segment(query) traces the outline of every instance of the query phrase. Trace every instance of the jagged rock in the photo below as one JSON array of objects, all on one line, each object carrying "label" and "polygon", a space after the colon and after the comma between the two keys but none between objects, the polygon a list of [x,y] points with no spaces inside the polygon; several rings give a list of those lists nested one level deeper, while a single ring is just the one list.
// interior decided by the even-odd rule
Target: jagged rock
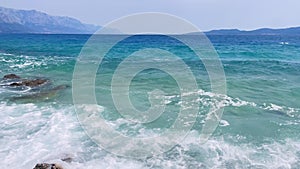
[{"label": "jagged rock", "polygon": [[8,74],[3,77],[5,79],[20,79],[20,77],[15,74]]},{"label": "jagged rock", "polygon": [[46,83],[48,81],[45,79],[35,79],[33,80],[24,80],[20,82],[15,82],[8,85],[10,86],[24,86],[35,87]]},{"label": "jagged rock", "polygon": [[47,82],[47,80],[45,79],[37,79],[33,80],[26,80],[22,81],[22,84],[26,86],[33,87],[41,85]]},{"label": "jagged rock", "polygon": [[53,164],[43,163],[39,163],[41,164],[36,164],[36,166],[32,169],[64,169],[58,164]]},{"label": "jagged rock", "polygon": [[[18,82],[14,82],[8,85],[11,86],[22,86],[35,87],[46,83],[48,81],[45,79],[35,79],[31,80],[27,79],[22,79],[22,80]],[[15,74],[8,74],[4,76],[3,79],[20,79],[20,77]]]}]

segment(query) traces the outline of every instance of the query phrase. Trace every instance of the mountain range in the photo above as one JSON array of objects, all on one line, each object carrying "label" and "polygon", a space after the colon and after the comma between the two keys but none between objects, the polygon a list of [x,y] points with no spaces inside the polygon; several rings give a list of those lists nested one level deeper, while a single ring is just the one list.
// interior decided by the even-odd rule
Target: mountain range
[{"label": "mountain range", "polygon": [[264,28],[248,31],[241,30],[235,29],[228,29],[214,30],[206,32],[204,33],[207,35],[300,35],[300,27],[291,27],[291,28],[273,29],[268,28]]},{"label": "mountain range", "polygon": [[1,7],[0,8],[0,33],[34,33],[39,34],[37,33],[50,34],[65,34],[63,33],[72,34],[92,34],[101,27],[95,25],[85,24],[73,18],[62,16],[51,16],[45,13],[34,10],[19,10]]},{"label": "mountain range", "polygon": [[[76,19],[64,16],[52,16],[45,13],[34,10],[19,10],[1,7],[0,8],[0,33],[24,33],[47,34],[92,34],[102,27],[95,25],[85,24]],[[240,30],[236,29],[229,29],[213,30],[204,33],[207,35],[300,35],[300,27],[295,27],[291,28],[275,29],[265,28],[249,31]],[[191,34],[198,34],[196,33],[188,33]]]}]

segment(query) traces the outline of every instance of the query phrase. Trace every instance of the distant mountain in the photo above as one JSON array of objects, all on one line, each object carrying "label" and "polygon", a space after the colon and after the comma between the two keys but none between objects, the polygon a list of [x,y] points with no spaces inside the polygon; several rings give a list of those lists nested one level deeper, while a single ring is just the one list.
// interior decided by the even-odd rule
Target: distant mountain
[{"label": "distant mountain", "polygon": [[50,16],[45,13],[34,10],[19,10],[7,8],[0,7],[0,33],[32,33],[55,34],[91,34],[100,28],[99,26],[87,24],[84,24],[74,18],[58,16]]},{"label": "distant mountain", "polygon": [[291,28],[275,29],[265,28],[249,31],[244,31],[236,29],[228,29],[214,30],[206,32],[204,33],[207,35],[300,35],[300,27],[293,27]]}]

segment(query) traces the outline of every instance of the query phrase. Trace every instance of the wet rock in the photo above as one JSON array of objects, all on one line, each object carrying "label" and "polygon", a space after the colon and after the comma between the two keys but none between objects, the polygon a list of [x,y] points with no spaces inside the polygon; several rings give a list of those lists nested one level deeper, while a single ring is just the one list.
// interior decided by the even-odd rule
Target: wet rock
[{"label": "wet rock", "polygon": [[48,81],[45,79],[36,79],[34,80],[26,80],[22,81],[22,85],[32,87],[38,86],[46,83]]},{"label": "wet rock", "polygon": [[3,77],[5,79],[20,79],[20,77],[15,74],[8,74]]},{"label": "wet rock", "polygon": [[22,83],[19,83],[16,82],[9,84],[9,86],[22,86]]},{"label": "wet rock", "polygon": [[8,85],[14,87],[20,86],[24,86],[33,87],[39,86],[46,83],[48,81],[45,79],[23,79],[22,80],[19,75],[18,77],[16,74],[8,74],[4,76],[3,79],[21,79],[15,82],[12,83]]},{"label": "wet rock", "polygon": [[8,85],[10,86],[23,86],[34,87],[39,86],[46,83],[48,81],[45,79],[36,79],[32,80],[24,80],[20,82],[15,82]]},{"label": "wet rock", "polygon": [[36,166],[32,169],[64,169],[58,164],[53,164],[43,163],[39,163],[41,164],[36,164]]}]

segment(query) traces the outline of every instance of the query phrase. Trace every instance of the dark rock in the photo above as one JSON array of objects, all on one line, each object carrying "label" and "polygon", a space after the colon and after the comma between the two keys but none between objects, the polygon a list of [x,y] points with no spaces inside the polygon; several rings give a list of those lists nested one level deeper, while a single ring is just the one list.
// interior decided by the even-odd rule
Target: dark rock
[{"label": "dark rock", "polygon": [[24,86],[35,87],[46,83],[48,81],[45,79],[35,79],[33,80],[24,80],[20,82],[15,82],[8,85],[10,86]]},{"label": "dark rock", "polygon": [[58,164],[53,164],[43,163],[39,163],[41,164],[36,164],[36,166],[32,169],[64,169]]},{"label": "dark rock", "polygon": [[42,163],[40,164],[36,164],[36,166],[32,169],[46,169],[50,168],[51,165],[46,163]]},{"label": "dark rock", "polygon": [[32,87],[38,86],[43,84],[47,82],[47,80],[45,79],[37,79],[33,80],[26,80],[22,81],[22,85]]},{"label": "dark rock", "polygon": [[[45,79],[35,79],[31,80],[27,79],[23,79],[19,82],[14,82],[8,85],[11,86],[22,86],[35,87],[46,83],[48,81]],[[15,74],[8,74],[4,76],[3,79],[20,79],[20,77]]]},{"label": "dark rock", "polygon": [[16,82],[9,84],[9,86],[22,86],[22,83],[19,83]]},{"label": "dark rock", "polygon": [[15,74],[8,74],[3,77],[5,79],[20,79],[20,77]]}]

